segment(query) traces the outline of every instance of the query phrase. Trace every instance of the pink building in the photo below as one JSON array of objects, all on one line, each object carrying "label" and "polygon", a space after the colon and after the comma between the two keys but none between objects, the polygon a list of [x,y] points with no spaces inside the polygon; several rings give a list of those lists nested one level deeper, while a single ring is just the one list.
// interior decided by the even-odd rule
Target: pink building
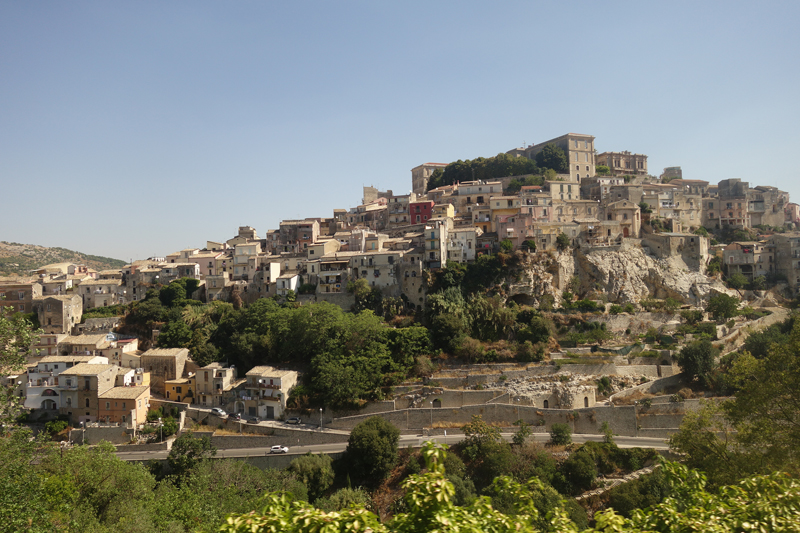
[{"label": "pink building", "polygon": [[520,214],[510,215],[498,215],[495,220],[496,224],[498,239],[500,241],[508,239],[513,243],[515,249],[519,248],[525,240],[534,239],[534,218],[529,214]]}]

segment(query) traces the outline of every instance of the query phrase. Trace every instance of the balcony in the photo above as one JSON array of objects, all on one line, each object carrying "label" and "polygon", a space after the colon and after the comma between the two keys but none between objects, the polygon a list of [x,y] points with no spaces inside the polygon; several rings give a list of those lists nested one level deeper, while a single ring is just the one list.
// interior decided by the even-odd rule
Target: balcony
[{"label": "balcony", "polygon": [[278,404],[281,400],[281,398],[276,396],[261,396],[259,399],[272,402],[278,402]]},{"label": "balcony", "polygon": [[246,389],[265,389],[280,390],[280,385],[261,383],[247,383],[245,386]]}]

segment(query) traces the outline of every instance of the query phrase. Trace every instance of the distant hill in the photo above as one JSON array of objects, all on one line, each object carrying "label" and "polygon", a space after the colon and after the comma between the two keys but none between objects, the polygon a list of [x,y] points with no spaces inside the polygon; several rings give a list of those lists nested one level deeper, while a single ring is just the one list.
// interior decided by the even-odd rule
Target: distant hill
[{"label": "distant hill", "polygon": [[99,271],[101,270],[121,268],[127,262],[116,259],[86,254],[58,247],[51,248],[35,245],[0,241],[0,276],[7,277],[29,277],[30,271],[48,264],[67,262],[86,265],[91,268]]}]

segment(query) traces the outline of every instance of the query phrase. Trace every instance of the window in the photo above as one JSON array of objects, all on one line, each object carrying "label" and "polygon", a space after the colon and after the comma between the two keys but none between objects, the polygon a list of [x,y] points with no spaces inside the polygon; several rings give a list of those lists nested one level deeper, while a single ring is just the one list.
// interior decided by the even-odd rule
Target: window
[{"label": "window", "polygon": [[[18,294],[18,300],[23,300],[25,296],[24,293],[25,292],[19,291]],[[88,292],[88,289],[87,290]]]},{"label": "window", "polygon": [[110,402],[106,402],[105,407],[106,409],[110,409]]},{"label": "window", "polygon": [[85,407],[88,408],[90,407],[90,402],[89,398],[85,398]]}]

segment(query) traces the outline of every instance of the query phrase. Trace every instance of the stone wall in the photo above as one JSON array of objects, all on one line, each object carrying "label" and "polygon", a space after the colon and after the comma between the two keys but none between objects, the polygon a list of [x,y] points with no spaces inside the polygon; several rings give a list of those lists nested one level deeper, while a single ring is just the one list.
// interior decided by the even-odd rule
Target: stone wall
[{"label": "stone wall", "polygon": [[123,426],[101,427],[93,427],[91,426],[84,429],[73,429],[71,432],[71,439],[73,443],[97,444],[101,441],[106,441],[115,444],[127,444],[131,441],[131,437],[133,430]]},{"label": "stone wall", "polygon": [[637,392],[653,394],[660,392],[670,387],[682,384],[684,383],[683,373],[680,373],[665,377],[630,388],[621,391],[612,395],[609,399],[612,403],[616,400],[624,398]]},{"label": "stone wall", "polygon": [[[571,423],[576,433],[600,434],[600,425],[607,420],[615,434],[627,436],[636,436],[637,424],[635,407],[631,406],[614,407],[598,406],[591,408],[571,410],[550,409],[504,404],[481,405],[465,406],[460,408],[408,409],[382,413],[378,415],[391,422],[401,430],[409,430],[413,428],[429,428],[431,424],[445,427],[452,424],[454,431],[470,421],[474,415],[480,415],[488,424],[511,427],[514,421],[521,419],[535,427],[542,427],[540,420],[544,420],[543,426],[547,432],[553,423]],[[365,415],[336,419],[331,422],[330,427],[342,430],[349,430],[371,415]]]},{"label": "stone wall", "polygon": [[220,449],[235,449],[257,447],[267,447],[278,444],[288,446],[327,444],[348,442],[349,434],[337,432],[298,430],[271,428],[264,426],[249,426],[244,423],[242,435],[214,435],[214,431],[196,431],[192,434],[197,437],[208,436],[214,446]]}]

